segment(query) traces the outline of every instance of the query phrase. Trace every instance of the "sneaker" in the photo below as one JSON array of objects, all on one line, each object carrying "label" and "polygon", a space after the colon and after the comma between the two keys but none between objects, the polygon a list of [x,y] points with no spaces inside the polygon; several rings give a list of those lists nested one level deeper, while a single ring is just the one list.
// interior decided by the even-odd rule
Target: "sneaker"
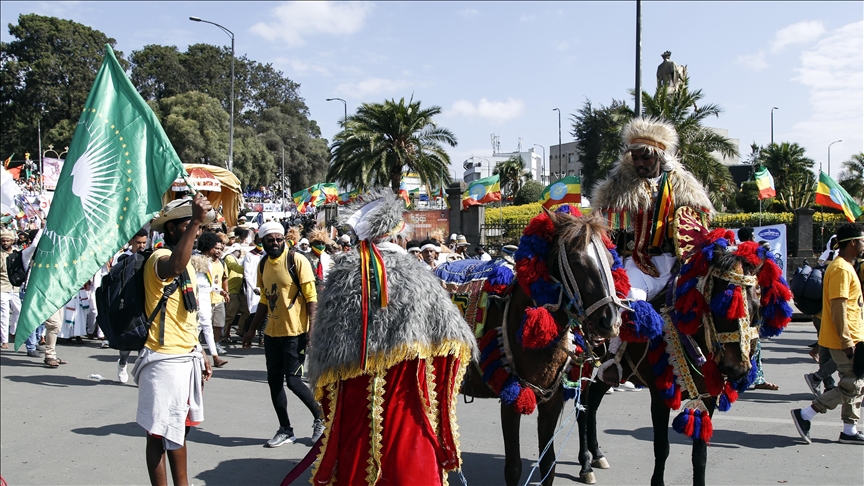
[{"label": "sneaker", "polygon": [[103,340],[103,341],[101,344],[101,348],[104,349],[110,348],[110,345],[108,340]]},{"label": "sneaker", "polygon": [[42,356],[43,355],[36,350],[31,350],[33,351],[27,351],[27,356],[33,358],[41,358]]},{"label": "sneaker", "polygon": [[46,347],[43,345],[37,345],[36,347],[36,351],[43,352],[45,352]]},{"label": "sneaker", "polygon": [[618,388],[619,390],[630,391],[640,391],[641,389],[633,384],[633,383],[629,381],[625,381],[624,383],[620,384]]},{"label": "sneaker", "polygon": [[[808,444],[812,443],[809,433],[811,425],[810,421],[804,420],[801,414],[801,409],[793,409],[791,412],[795,426],[804,441]],[[841,441],[842,439],[844,434],[841,434]]]},{"label": "sneaker", "polygon": [[857,434],[853,435],[846,434],[841,432],[839,439],[839,442],[845,444],[855,444],[864,445],[864,432],[858,432]]},{"label": "sneaker", "polygon": [[821,380],[817,379],[814,373],[809,373],[804,375],[805,381],[812,393],[818,398],[821,394]]},{"label": "sneaker", "polygon": [[605,393],[606,394],[612,394],[614,393],[614,389],[613,387],[609,387]]},{"label": "sneaker", "polygon": [[311,439],[313,443],[317,442],[323,434],[325,429],[325,426],[322,419],[316,419],[313,423],[313,431]]},{"label": "sneaker", "polygon": [[297,440],[294,434],[286,431],[280,427],[280,428],[271,440],[268,441],[266,445],[272,448],[278,447],[286,443],[293,443]]},{"label": "sneaker", "polygon": [[220,345],[218,344],[217,343],[214,347],[217,355],[223,355],[227,354],[226,350]]},{"label": "sneaker", "polygon": [[122,383],[127,383],[128,380],[127,365],[120,365],[118,360],[118,374],[117,372],[118,380]]}]

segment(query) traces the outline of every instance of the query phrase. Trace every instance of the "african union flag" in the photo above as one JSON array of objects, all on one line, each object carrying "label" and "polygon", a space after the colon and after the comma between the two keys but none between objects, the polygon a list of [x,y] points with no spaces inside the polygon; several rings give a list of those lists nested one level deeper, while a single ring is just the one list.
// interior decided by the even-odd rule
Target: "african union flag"
[{"label": "african union flag", "polygon": [[551,184],[545,188],[539,200],[545,208],[550,209],[556,205],[568,203],[581,203],[581,178],[578,176],[567,176]]},{"label": "african union flag", "polygon": [[471,206],[484,204],[501,200],[500,183],[500,178],[498,174],[492,176],[476,180],[470,184],[462,196],[462,209],[464,210]]},{"label": "african union flag", "polygon": [[169,190],[174,180],[186,175],[181,162],[154,113],[136,90],[117,61],[110,46],[105,45],[106,55],[79,117],[57,185],[46,226],[37,246],[31,266],[29,281],[18,325],[15,346],[20,347],[33,330],[64,305],[132,236],[149,222],[161,210],[163,194]]},{"label": "african union flag", "polygon": [[815,197],[815,203],[823,206],[841,210],[849,221],[853,222],[862,215],[862,211],[858,205],[843,187],[838,184],[827,174],[820,171],[819,181]]}]

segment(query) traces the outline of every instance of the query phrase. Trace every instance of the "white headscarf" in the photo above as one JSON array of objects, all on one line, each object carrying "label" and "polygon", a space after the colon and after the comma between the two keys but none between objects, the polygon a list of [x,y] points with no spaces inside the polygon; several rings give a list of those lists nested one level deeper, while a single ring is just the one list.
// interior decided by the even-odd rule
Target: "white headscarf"
[{"label": "white headscarf", "polygon": [[267,235],[275,233],[284,235],[285,233],[283,226],[277,222],[268,222],[260,226],[258,230],[258,234],[259,238],[263,240]]}]

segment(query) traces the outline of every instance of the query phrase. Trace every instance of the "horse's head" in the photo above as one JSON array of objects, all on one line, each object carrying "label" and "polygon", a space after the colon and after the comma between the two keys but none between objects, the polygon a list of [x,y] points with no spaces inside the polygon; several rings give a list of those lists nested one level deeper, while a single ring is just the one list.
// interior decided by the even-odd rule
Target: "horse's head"
[{"label": "horse's head", "polygon": [[758,275],[764,262],[758,255],[759,244],[752,242],[744,242],[736,247],[725,248],[716,244],[714,249],[715,255],[707,277],[705,293],[710,305],[713,328],[706,331],[714,343],[714,353],[719,371],[731,381],[738,381],[750,372],[751,364],[750,358],[755,349],[761,323]]},{"label": "horse's head", "polygon": [[621,304],[617,297],[611,269],[613,258],[603,240],[606,229],[605,220],[599,212],[588,216],[575,216],[565,213],[547,212],[554,226],[554,234],[550,245],[548,265],[550,275],[562,285],[567,300],[566,311],[583,325],[585,334],[597,338],[610,338],[616,336],[621,322]]}]

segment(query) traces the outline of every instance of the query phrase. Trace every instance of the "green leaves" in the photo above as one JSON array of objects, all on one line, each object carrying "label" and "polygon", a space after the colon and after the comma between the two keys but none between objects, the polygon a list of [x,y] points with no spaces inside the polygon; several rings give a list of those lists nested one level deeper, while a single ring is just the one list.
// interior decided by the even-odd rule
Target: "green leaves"
[{"label": "green leaves", "polygon": [[383,103],[365,103],[358,108],[357,113],[348,117],[342,131],[337,134],[331,147],[330,164],[327,179],[360,190],[364,190],[374,186],[389,186],[397,193],[402,176],[406,172],[417,173],[422,183],[437,185],[443,180],[444,184],[449,184],[450,178],[447,168],[450,162],[449,157],[441,144],[455,147],[457,143],[455,135],[447,129],[439,126],[434,122],[433,117],[441,113],[441,107],[421,108],[421,102],[402,99],[398,102],[389,99]]}]

